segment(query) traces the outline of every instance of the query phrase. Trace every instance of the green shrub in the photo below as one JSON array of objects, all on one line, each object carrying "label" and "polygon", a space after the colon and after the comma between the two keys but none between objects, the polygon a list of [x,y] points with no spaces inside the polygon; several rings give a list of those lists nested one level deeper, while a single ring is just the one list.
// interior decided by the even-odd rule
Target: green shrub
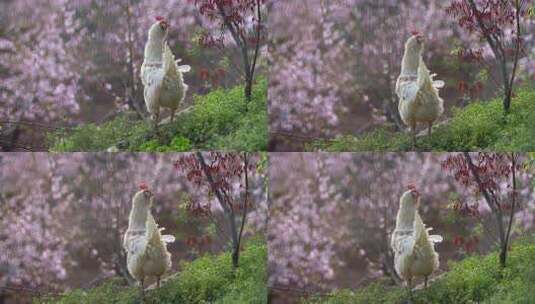
[{"label": "green shrub", "polygon": [[[463,108],[452,108],[452,118],[447,123],[434,128],[431,136],[418,137],[416,149],[422,151],[531,151],[535,149],[535,91],[531,89],[522,89],[513,100],[509,115],[505,116],[502,107],[502,100],[498,98],[488,102],[474,102]],[[311,145],[309,149],[332,151],[404,151],[413,150],[409,133],[395,132],[387,128],[380,128],[369,133],[358,136],[346,136],[340,137],[330,142],[317,142]]]},{"label": "green shrub", "polygon": [[254,87],[251,102],[247,104],[244,95],[243,86],[238,86],[231,89],[217,89],[204,96],[193,96],[194,102],[192,107],[189,111],[185,111],[171,124],[160,126],[157,133],[153,130],[149,122],[136,119],[132,113],[125,113],[101,125],[89,124],[78,127],[68,131],[62,130],[49,135],[50,150],[60,152],[85,151],[102,151],[114,146],[118,150],[156,152],[186,151],[207,149],[216,150],[222,150],[259,151],[267,149],[268,128],[267,107],[267,79],[260,78]]},{"label": "green shrub", "polygon": [[140,145],[149,139],[150,128],[149,124],[144,121],[136,120],[134,113],[125,113],[101,125],[89,124],[77,127],[69,131],[61,130],[55,133],[49,135],[49,140],[52,144],[50,150],[60,152],[75,151],[84,151],[89,152],[102,151],[114,146],[121,148],[126,148],[133,145]]},{"label": "green shrub", "polygon": [[[497,253],[493,253],[486,256],[473,256],[458,262],[450,263],[450,270],[431,284],[428,288],[415,291],[412,298],[412,304],[447,304],[454,303],[458,304],[483,303],[493,304],[498,303],[532,303],[535,295],[535,258],[535,241],[517,241],[513,246],[508,258],[507,266],[503,269],[499,266]],[[304,303],[346,304],[397,304],[408,303],[410,295],[407,289],[402,287],[390,286],[387,281],[380,281],[358,290],[339,290],[325,297],[319,297],[308,300],[303,300]]]},{"label": "green shrub", "polygon": [[172,139],[169,145],[162,144],[158,139],[153,139],[142,144],[139,148],[139,150],[147,152],[180,152],[191,151],[192,147],[190,142],[188,138],[178,136]]},{"label": "green shrub", "polygon": [[[174,277],[168,280],[158,289],[154,289],[146,292],[146,304],[184,303],[193,304],[210,303],[263,304],[267,302],[267,274],[266,270],[267,258],[267,247],[264,240],[252,240],[247,245],[240,257],[240,265],[236,271],[232,271],[232,266],[230,252],[218,255],[207,255],[190,262],[181,263],[181,271]],[[109,303],[126,304],[141,303],[139,288],[124,286],[123,280],[116,278],[110,280],[91,290],[74,290],[58,298],[46,298],[36,299],[35,303],[77,304],[82,303]]]}]

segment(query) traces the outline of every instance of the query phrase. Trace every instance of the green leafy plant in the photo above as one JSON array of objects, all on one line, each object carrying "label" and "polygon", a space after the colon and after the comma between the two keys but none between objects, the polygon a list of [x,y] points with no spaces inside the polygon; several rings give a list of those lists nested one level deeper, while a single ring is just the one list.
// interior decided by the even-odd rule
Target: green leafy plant
[{"label": "green leafy plant", "polygon": [[[533,257],[535,253],[535,243],[532,238],[518,241],[513,245],[510,254],[510,262],[506,268],[500,267],[497,256],[497,251],[486,256],[472,256],[458,262],[449,263],[450,270],[441,276],[426,289],[422,289],[414,292],[411,303],[418,304],[444,304],[455,303],[459,304],[484,303],[531,303],[535,293],[532,287],[535,282],[535,263]],[[346,303],[357,304],[365,303],[398,304],[407,303],[410,295],[406,288],[389,285],[389,281],[383,280],[358,290],[342,290],[336,291],[326,296],[316,297],[301,302],[306,303],[342,304]]]},{"label": "green leafy plant", "polygon": [[267,105],[267,79],[260,79],[254,87],[251,101],[248,105],[245,99],[243,87],[239,86],[229,89],[217,89],[204,96],[194,96],[194,103],[188,111],[184,111],[173,123],[161,126],[158,132],[154,132],[147,121],[135,119],[134,114],[124,113],[111,120],[100,125],[90,124],[78,127],[72,130],[62,130],[49,134],[50,150],[57,152],[98,151],[106,150],[160,152],[200,150],[262,151],[267,149],[268,128]]},{"label": "green leafy plant", "polygon": [[[191,262],[185,262],[181,263],[179,272],[164,282],[160,289],[147,290],[145,303],[149,304],[186,303],[190,304],[213,303],[224,304],[228,303],[245,304],[264,304],[267,300],[267,289],[266,285],[267,275],[266,267],[267,261],[267,246],[264,239],[256,238],[249,241],[242,253],[240,267],[233,272],[230,251],[217,255],[206,255]],[[51,297],[37,298],[33,302],[51,304],[107,303],[128,304],[140,303],[140,295],[138,287],[126,287],[121,279],[113,278],[95,288],[88,290],[75,290],[58,297]]]},{"label": "green leafy plant", "polygon": [[[451,118],[447,123],[437,126],[430,137],[424,136],[418,138],[416,149],[422,151],[532,151],[535,147],[535,89],[523,88],[515,97],[510,109],[509,115],[504,118],[502,100],[498,98],[487,102],[474,102],[463,108],[453,108]],[[331,141],[318,141],[310,145],[309,149],[314,150],[337,151],[404,151],[413,150],[408,134],[400,132],[395,132],[387,128],[381,128],[359,136],[343,136]]]}]

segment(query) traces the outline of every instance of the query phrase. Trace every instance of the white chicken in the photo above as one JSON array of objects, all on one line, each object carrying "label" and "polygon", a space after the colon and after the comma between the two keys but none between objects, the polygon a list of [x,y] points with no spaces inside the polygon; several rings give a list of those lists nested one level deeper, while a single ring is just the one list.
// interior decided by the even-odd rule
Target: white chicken
[{"label": "white chicken", "polygon": [[427,288],[428,277],[439,267],[439,256],[434,247],[435,243],[443,242],[442,236],[438,235],[429,235],[428,233],[432,228],[426,228],[418,212],[420,200],[420,195],[414,187],[409,186],[409,190],[404,193],[400,199],[400,205],[396,221],[396,226],[391,238],[391,246],[394,252],[394,263],[395,269],[399,276],[407,282],[408,287],[412,290],[413,277],[424,277],[424,284]]},{"label": "white chicken", "polygon": [[162,107],[171,109],[171,122],[173,121],[177,108],[183,101],[186,95],[188,88],[183,79],[183,73],[191,71],[190,65],[177,65],[181,60],[176,60],[167,43],[167,39],[169,24],[163,17],[156,17],[157,21],[150,27],[148,35],[148,40],[145,46],[144,59],[141,69],[141,78],[144,89],[144,95],[145,103],[153,121],[156,127],[158,125],[160,117],[160,108]]},{"label": "white chicken", "polygon": [[140,284],[142,292],[144,292],[144,287],[145,279],[149,277],[155,277],[157,280],[157,287],[159,287],[161,278],[171,267],[171,255],[167,249],[167,244],[175,241],[174,237],[170,235],[161,235],[162,228],[158,228],[150,210],[153,200],[153,194],[145,187],[140,187],[143,189],[135,194],[132,200],[132,207],[129,217],[129,224],[123,240],[123,247],[127,254],[127,267],[129,272]]},{"label": "white chicken", "polygon": [[398,108],[400,116],[403,122],[411,128],[413,145],[416,141],[416,123],[427,123],[428,133],[430,135],[433,122],[444,112],[443,100],[439,95],[439,89],[444,87],[444,82],[440,80],[432,80],[437,74],[431,74],[423,61],[422,54],[424,47],[424,40],[422,35],[416,33],[409,38],[405,45],[405,50],[402,62],[401,72],[396,82],[395,90],[399,100]]}]

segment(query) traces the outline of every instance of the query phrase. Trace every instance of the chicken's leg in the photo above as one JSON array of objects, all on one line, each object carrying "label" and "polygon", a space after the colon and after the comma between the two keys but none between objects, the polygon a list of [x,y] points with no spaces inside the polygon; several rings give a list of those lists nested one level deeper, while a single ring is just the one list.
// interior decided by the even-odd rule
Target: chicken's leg
[{"label": "chicken's leg", "polygon": [[425,276],[424,279],[424,288],[427,288],[428,286],[428,276]]},{"label": "chicken's leg", "polygon": [[432,122],[428,122],[428,136],[431,136],[432,126]]},{"label": "chicken's leg", "polygon": [[171,115],[170,122],[173,123],[175,115],[176,109],[172,109],[171,111]]},{"label": "chicken's leg", "polygon": [[409,290],[409,295],[411,300],[412,300],[413,294],[412,281],[412,277],[408,279],[407,282],[407,286]]},{"label": "chicken's leg", "polygon": [[154,113],[151,118],[152,118],[153,122],[153,126],[156,131],[158,129],[159,121],[159,113]]},{"label": "chicken's leg", "polygon": [[416,146],[416,123],[414,122],[413,121],[410,125],[410,129],[412,141],[412,147],[415,148]]},{"label": "chicken's leg", "polygon": [[145,298],[144,280],[144,279],[145,278],[141,279],[140,283],[141,291],[141,297],[143,301]]},{"label": "chicken's leg", "polygon": [[157,288],[160,288],[160,278],[158,275],[157,280]]}]

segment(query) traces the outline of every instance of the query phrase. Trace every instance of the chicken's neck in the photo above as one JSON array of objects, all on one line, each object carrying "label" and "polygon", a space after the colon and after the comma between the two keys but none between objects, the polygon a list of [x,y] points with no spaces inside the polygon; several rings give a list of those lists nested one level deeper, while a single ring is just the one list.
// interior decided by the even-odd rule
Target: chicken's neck
[{"label": "chicken's neck", "polygon": [[401,75],[406,76],[416,76],[417,74],[419,64],[421,55],[417,53],[406,51],[403,57],[402,62],[402,66]]},{"label": "chicken's neck", "polygon": [[149,40],[146,45],[145,48],[144,56],[144,60],[150,62],[157,62],[159,63],[163,61],[163,57],[164,41],[155,41]]},{"label": "chicken's neck", "polygon": [[416,210],[413,206],[401,206],[397,216],[396,223],[396,230],[409,230],[413,229],[414,225],[415,216]]},{"label": "chicken's neck", "polygon": [[138,206],[134,205],[130,213],[128,230],[144,230],[146,227],[146,223],[149,210],[146,206]]}]

